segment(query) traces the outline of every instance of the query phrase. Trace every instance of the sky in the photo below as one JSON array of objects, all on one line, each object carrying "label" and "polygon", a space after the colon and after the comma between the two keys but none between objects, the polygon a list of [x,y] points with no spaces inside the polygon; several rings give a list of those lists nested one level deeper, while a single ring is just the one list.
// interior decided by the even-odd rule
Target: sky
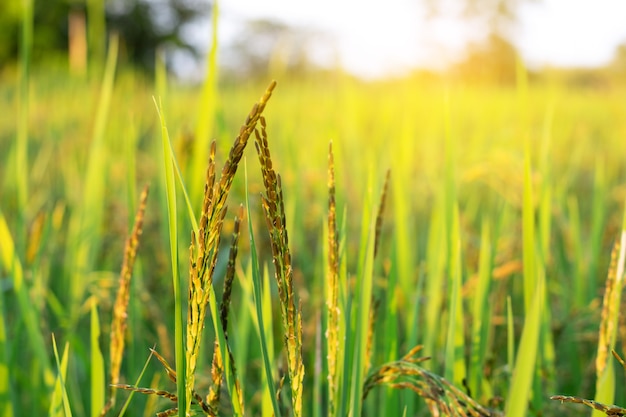
[{"label": "sky", "polygon": [[[350,72],[366,78],[373,78],[402,73],[417,67],[437,68],[458,59],[468,41],[477,41],[486,33],[484,28],[460,23],[459,18],[449,17],[429,19],[419,0],[320,0],[312,1],[290,0],[228,0],[220,3],[219,41],[225,45],[234,38],[246,19],[274,19],[299,28],[309,28],[324,34],[315,46],[313,55],[319,62],[331,65],[337,63]],[[523,3],[519,11],[519,21],[511,30],[512,39],[529,67],[554,66],[588,67],[606,64],[611,60],[616,46],[626,42],[626,0],[541,0]],[[442,0],[447,6],[451,15],[455,15],[456,0]]]}]

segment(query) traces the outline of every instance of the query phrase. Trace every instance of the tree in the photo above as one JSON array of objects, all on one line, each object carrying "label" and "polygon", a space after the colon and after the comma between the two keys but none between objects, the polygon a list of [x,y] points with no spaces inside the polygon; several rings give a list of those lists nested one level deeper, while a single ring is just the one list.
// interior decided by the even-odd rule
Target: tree
[{"label": "tree", "polygon": [[496,34],[492,34],[487,37],[487,40],[481,43],[471,45],[467,48],[468,52],[465,58],[454,67],[455,74],[466,81],[475,82],[486,82],[500,84],[513,84],[516,79],[517,52],[515,47],[506,39]]},{"label": "tree", "polygon": [[[466,49],[467,53],[462,61],[453,67],[453,71],[456,75],[466,80],[474,82],[493,82],[501,84],[514,83],[518,55],[515,45],[510,41],[517,22],[519,8],[521,4],[536,0],[462,0],[455,3],[460,9],[462,18],[472,23],[478,23],[477,27],[483,27],[485,31],[481,41],[469,44]],[[445,13],[442,5],[447,5],[451,3],[434,0],[425,0],[432,16],[439,16]]]},{"label": "tree", "polygon": [[309,52],[321,46],[332,49],[332,40],[314,29],[291,26],[279,21],[264,19],[247,21],[244,27],[233,42],[225,48],[224,63],[229,69],[230,74],[241,77],[264,77],[269,71],[273,74],[282,73],[294,75],[303,75],[317,68]]},{"label": "tree", "polygon": [[612,60],[609,66],[610,70],[616,74],[622,76],[626,75],[626,42],[617,46]]},{"label": "tree", "polygon": [[[153,66],[157,47],[176,47],[197,53],[190,41],[183,36],[184,28],[191,22],[210,13],[209,0],[110,0],[105,2],[105,15],[107,32],[116,31],[120,34],[123,54],[128,60],[142,68],[149,69]],[[85,0],[35,0],[34,15],[33,60],[37,61],[52,54],[65,54],[68,47],[68,18],[71,12],[85,12]],[[0,1],[0,65],[17,60],[17,46],[19,41],[20,9],[20,1]]]},{"label": "tree", "polygon": [[[511,26],[517,22],[517,13],[520,5],[524,3],[537,0],[461,0],[456,3],[462,10],[463,17],[470,20],[478,20],[487,30],[488,34],[496,34],[500,36],[505,37]],[[445,12],[443,6],[450,3],[437,0],[425,0],[427,8],[432,16],[440,15]]]},{"label": "tree", "polygon": [[1,66],[12,58],[17,57],[18,45],[18,37],[20,17],[20,2],[16,1],[0,1],[0,66]]},{"label": "tree", "polygon": [[183,30],[185,26],[202,17],[206,17],[210,12],[209,1],[177,0],[132,0],[117,0],[109,3],[111,5],[107,9],[107,24],[110,29],[117,31],[120,35],[125,53],[129,60],[143,68],[153,68],[156,51],[159,47],[177,48],[188,51],[197,57],[199,53],[195,48],[183,35]]}]

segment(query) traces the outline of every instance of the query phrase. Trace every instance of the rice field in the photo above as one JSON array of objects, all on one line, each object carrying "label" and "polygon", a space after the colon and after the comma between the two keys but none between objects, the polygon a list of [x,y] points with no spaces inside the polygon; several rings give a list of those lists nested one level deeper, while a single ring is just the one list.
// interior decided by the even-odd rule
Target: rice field
[{"label": "rice field", "polygon": [[0,148],[0,416],[198,415],[355,416],[359,415],[536,416],[599,414],[624,415],[626,403],[622,362],[626,325],[620,313],[625,257],[626,113],[623,88],[574,89],[557,81],[530,83],[520,67],[517,86],[468,86],[444,78],[432,83],[410,78],[364,83],[341,73],[233,84],[210,78],[201,88],[170,81],[161,66],[153,79],[118,65],[114,41],[102,72],[75,78],[59,67],[3,72],[0,85]]}]

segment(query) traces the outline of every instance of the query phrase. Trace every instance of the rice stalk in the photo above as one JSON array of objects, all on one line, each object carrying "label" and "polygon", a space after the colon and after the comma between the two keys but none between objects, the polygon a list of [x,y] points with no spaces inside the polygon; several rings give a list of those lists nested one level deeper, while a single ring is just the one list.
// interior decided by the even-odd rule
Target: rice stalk
[{"label": "rice stalk", "polygon": [[304,366],[302,356],[302,319],[301,314],[296,305],[293,290],[293,275],[286,223],[281,178],[272,167],[272,162],[268,145],[265,119],[261,116],[260,120],[261,130],[255,129],[255,144],[259,158],[266,193],[262,197],[262,203],[267,223],[272,251],[272,255],[281,308],[281,315],[285,332],[284,339],[287,355],[287,361],[292,399],[293,412],[296,417],[301,415],[303,390]]},{"label": "rice stalk", "polygon": [[[187,404],[191,401],[190,393],[193,391],[198,354],[208,305],[212,290],[213,275],[216,263],[224,217],[226,213],[226,207],[225,203],[240,161],[249,138],[256,125],[277,82],[272,82],[258,103],[254,105],[232,146],[228,158],[223,167],[219,181],[216,184],[215,161],[216,142],[212,142],[207,170],[204,196],[198,233],[192,232],[192,241],[190,249],[190,261],[188,311],[186,346],[186,372],[185,387],[187,394]],[[237,392],[231,392],[235,403],[233,405],[241,407],[242,399],[236,398]],[[219,346],[225,353],[226,346]]]},{"label": "rice stalk", "polygon": [[123,357],[125,342],[125,334],[127,327],[127,314],[130,291],[130,285],[134,263],[136,258],[139,241],[142,232],[143,222],[149,189],[147,185],[141,194],[139,207],[135,217],[134,225],[132,231],[125,244],[124,258],[120,275],[119,285],[113,310],[113,317],[111,326],[110,345],[110,361],[111,365],[109,399],[100,412],[100,416],[106,415],[111,408],[115,405],[116,397],[116,392],[115,385],[119,383],[121,365]]},{"label": "rice stalk", "polygon": [[328,205],[328,218],[327,222],[328,234],[328,256],[327,279],[328,283],[327,288],[327,328],[326,332],[327,346],[327,360],[328,374],[329,416],[335,416],[337,389],[337,359],[339,347],[339,316],[341,312],[339,305],[339,287],[338,283],[339,269],[339,243],[336,218],[335,183],[334,170],[334,159],[331,142],[329,146],[328,161],[328,192],[329,196]]}]

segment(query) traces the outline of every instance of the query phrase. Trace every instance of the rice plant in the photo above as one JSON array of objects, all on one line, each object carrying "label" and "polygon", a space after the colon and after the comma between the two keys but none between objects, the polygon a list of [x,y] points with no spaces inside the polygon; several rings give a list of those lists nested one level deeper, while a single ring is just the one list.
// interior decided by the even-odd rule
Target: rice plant
[{"label": "rice plant", "polygon": [[[0,122],[0,415],[209,415],[316,416],[428,415],[447,416],[584,415],[592,408],[596,414],[624,415],[625,396],[622,346],[626,327],[621,314],[624,261],[624,212],[623,87],[601,91],[578,90],[556,84],[548,87],[526,77],[520,65],[518,85],[499,88],[433,84],[411,79],[365,83],[340,74],[263,85],[224,82],[217,74],[216,39],[208,63],[209,80],[201,88],[188,88],[167,80],[163,63],[154,81],[122,66],[115,38],[110,40],[106,57],[87,79],[65,74],[55,81],[49,71],[29,66],[30,11],[25,7],[22,63],[16,76],[0,74],[0,114],[19,113]],[[142,183],[150,183],[150,200],[136,191]],[[245,113],[260,91],[262,97]]]}]

